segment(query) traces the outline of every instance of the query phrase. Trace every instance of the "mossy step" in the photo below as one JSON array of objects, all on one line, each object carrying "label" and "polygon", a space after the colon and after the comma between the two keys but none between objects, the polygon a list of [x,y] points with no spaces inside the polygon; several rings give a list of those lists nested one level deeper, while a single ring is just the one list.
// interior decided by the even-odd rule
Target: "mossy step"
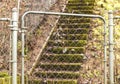
[{"label": "mossy step", "polygon": [[36,67],[40,69],[41,70],[42,68],[42,71],[79,71],[81,67],[81,63],[61,63],[63,62],[59,63],[53,63],[47,62],[49,63],[44,62],[46,63],[42,62],[40,63],[36,66]]},{"label": "mossy step", "polygon": [[47,80],[39,79],[31,79],[33,80],[29,80],[28,84],[78,84],[77,81],[78,80],[72,79],[45,79]]},{"label": "mossy step", "polygon": [[53,40],[59,40],[57,39],[62,40],[87,40],[88,38],[88,34],[63,34],[61,35],[56,33],[52,35],[50,39]]},{"label": "mossy step", "polygon": [[88,10],[90,9],[86,10],[66,10],[66,12],[70,13],[83,14],[90,14],[94,13],[94,10]]},{"label": "mossy step", "polygon": [[80,54],[85,52],[85,48],[83,47],[47,47],[47,51],[50,53],[59,54]]},{"label": "mossy step", "polygon": [[85,40],[72,40],[74,41],[70,40],[49,40],[48,42],[48,46],[60,46],[73,47],[82,47],[86,45],[87,43],[87,41]]},{"label": "mossy step", "polygon": [[83,57],[85,57],[81,54],[44,54],[40,57],[40,61],[53,62],[61,62],[74,63],[78,63],[83,62]]},{"label": "mossy step", "polygon": [[52,78],[63,79],[77,79],[80,75],[80,73],[79,72],[75,72],[61,71],[57,72],[59,71],[38,71],[40,72],[36,72],[34,73],[36,77],[48,78]]},{"label": "mossy step", "polygon": [[95,3],[95,1],[93,0],[87,0],[89,1],[83,0],[73,0],[75,1],[72,0],[67,2],[70,3]]},{"label": "mossy step", "polygon": [[88,23],[76,23],[78,24],[73,23],[71,24],[60,24],[56,25],[59,27],[66,28],[90,28],[91,26],[90,25],[92,24]]},{"label": "mossy step", "polygon": [[74,9],[72,10],[85,10],[83,9],[87,10],[91,10],[94,9],[94,6],[68,6],[67,5],[66,10]]},{"label": "mossy step", "polygon": [[61,30],[61,33],[66,34],[66,33],[69,34],[88,34],[90,29],[88,28],[65,28]]},{"label": "mossy step", "polygon": [[72,23],[82,23],[80,22],[85,23],[90,23],[91,21],[91,19],[89,18],[85,18],[77,17],[73,17],[63,16],[65,17],[61,17],[58,23],[67,23],[65,24]]},{"label": "mossy step", "polygon": [[83,19],[81,20],[91,19],[89,17],[77,16],[71,16],[63,15],[65,16],[61,16],[60,19],[73,20],[80,20]]},{"label": "mossy step", "polygon": [[68,3],[65,5],[70,6],[94,6],[96,4],[94,3]]},{"label": "mossy step", "polygon": [[95,0],[67,0],[70,1],[80,1],[89,2],[93,1],[91,2],[95,2]]}]

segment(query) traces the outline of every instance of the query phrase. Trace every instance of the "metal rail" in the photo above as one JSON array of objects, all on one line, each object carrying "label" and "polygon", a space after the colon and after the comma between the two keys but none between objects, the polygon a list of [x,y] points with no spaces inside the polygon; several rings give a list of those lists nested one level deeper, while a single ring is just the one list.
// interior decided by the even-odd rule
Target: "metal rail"
[{"label": "metal rail", "polygon": [[106,31],[106,23],[105,19],[101,16],[99,15],[85,14],[80,14],[66,13],[52,12],[37,11],[29,11],[25,12],[22,16],[22,26],[21,24],[22,32],[22,59],[23,61],[22,66],[23,66],[22,70],[22,74],[23,76],[21,77],[24,77],[24,37],[25,33],[24,35],[25,31],[25,24],[24,20],[26,15],[31,14],[40,14],[51,15],[55,15],[68,16],[72,16],[83,17],[94,18],[98,18],[102,20],[104,25],[104,84],[107,84],[107,46],[106,33],[107,29]]}]

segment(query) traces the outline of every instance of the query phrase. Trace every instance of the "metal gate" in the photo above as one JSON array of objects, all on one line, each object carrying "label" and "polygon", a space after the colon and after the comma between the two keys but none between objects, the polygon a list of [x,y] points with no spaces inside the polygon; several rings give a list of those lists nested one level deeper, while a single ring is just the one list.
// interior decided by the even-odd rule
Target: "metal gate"
[{"label": "metal gate", "polygon": [[[33,75],[34,73],[33,77],[35,76],[39,78],[41,78],[41,82],[48,83],[46,84],[52,83],[60,83],[61,84],[67,82],[65,83],[73,84],[78,82],[79,80],[80,82],[79,76],[80,78],[80,70],[82,61],[85,56],[83,53],[85,53],[84,50],[85,44],[86,46],[86,38],[88,37],[84,33],[89,31],[81,29],[69,30],[68,28],[72,28],[76,27],[72,25],[66,25],[63,23],[69,23],[73,21],[69,20],[68,21],[62,20],[58,20],[58,23],[62,23],[62,25],[58,24],[57,23],[57,28],[53,28],[50,32],[51,32],[44,44],[39,54],[38,58],[36,58],[36,63],[32,65],[34,67],[30,70],[29,74],[31,74],[34,69]],[[84,19],[87,18],[88,23],[82,25],[84,25],[87,29],[89,26],[90,22],[90,18],[98,18],[102,20],[103,24],[103,33],[102,31],[103,37],[103,42],[101,42],[105,45],[103,45],[104,53],[104,79],[100,79],[102,80],[100,81],[104,80],[104,84],[107,84],[107,61],[106,63],[107,57],[107,48],[106,29],[106,24],[105,20],[102,16],[98,15],[82,14],[63,13],[53,12],[34,11],[26,11],[22,17],[22,25],[21,29],[22,39],[22,81],[24,81],[24,65],[25,47],[25,33],[27,28],[25,26],[25,16],[29,14],[34,14],[34,15],[38,14],[43,15],[54,15],[61,16],[59,17],[65,19],[65,17],[70,18],[78,18],[78,17],[82,20],[80,21],[76,20],[77,24],[76,26],[79,28],[81,27],[81,25],[77,25],[83,21],[84,23]],[[56,81],[59,80],[60,78],[60,82]],[[34,68],[39,67],[36,69]],[[77,80],[77,81],[75,80],[76,78]],[[82,33],[81,35],[79,34]],[[48,46],[45,45],[50,45]],[[82,47],[83,45],[84,47]],[[97,73],[96,71],[95,73]],[[62,80],[64,81],[61,81]]]}]

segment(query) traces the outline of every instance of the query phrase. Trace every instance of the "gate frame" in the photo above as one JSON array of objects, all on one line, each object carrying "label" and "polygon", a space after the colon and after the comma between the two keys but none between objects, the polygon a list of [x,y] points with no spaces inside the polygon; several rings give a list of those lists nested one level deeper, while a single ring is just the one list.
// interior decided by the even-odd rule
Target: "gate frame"
[{"label": "gate frame", "polygon": [[106,34],[107,34],[106,31],[107,33],[106,26],[106,22],[104,18],[105,17],[100,16],[100,15],[86,14],[80,14],[66,13],[55,12],[51,12],[37,11],[29,11],[25,12],[22,16],[21,32],[22,37],[21,35],[22,39],[22,84],[24,84],[24,54],[25,56],[24,52],[25,40],[24,42],[25,38],[25,31],[26,33],[25,21],[24,20],[26,15],[31,14],[39,14],[43,15],[41,14],[47,15],[51,15],[66,16],[72,16],[83,17],[94,18],[98,18],[102,20],[104,28],[104,34],[103,32],[104,40],[104,45],[103,43],[104,49],[104,61],[103,59],[104,63],[104,84],[107,84],[107,41],[106,37],[107,39]]}]

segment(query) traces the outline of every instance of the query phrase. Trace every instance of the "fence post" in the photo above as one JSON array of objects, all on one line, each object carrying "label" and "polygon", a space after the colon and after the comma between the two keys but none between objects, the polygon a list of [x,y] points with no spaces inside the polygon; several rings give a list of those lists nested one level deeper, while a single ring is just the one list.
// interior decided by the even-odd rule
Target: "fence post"
[{"label": "fence post", "polygon": [[13,28],[11,28],[12,34],[12,84],[17,84],[17,40],[18,26],[18,13],[17,8],[13,8],[12,11],[12,23],[11,27]]},{"label": "fence post", "polygon": [[110,80],[110,84],[114,84],[114,58],[115,60],[114,55],[114,47],[113,38],[114,40],[113,33],[113,25],[114,27],[113,22],[113,12],[111,9],[108,13],[109,17],[108,15],[109,23],[108,22],[109,26],[109,70]]}]

